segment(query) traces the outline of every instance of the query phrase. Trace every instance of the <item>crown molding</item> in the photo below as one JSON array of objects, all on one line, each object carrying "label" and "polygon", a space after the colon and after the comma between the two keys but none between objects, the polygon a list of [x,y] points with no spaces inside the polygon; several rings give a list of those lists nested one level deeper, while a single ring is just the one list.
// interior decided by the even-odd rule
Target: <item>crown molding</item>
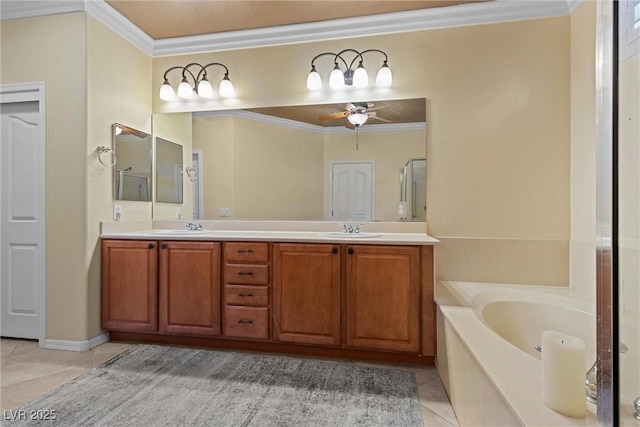
[{"label": "crown molding", "polygon": [[338,19],[319,22],[246,30],[156,40],[153,52],[153,57],[271,46],[355,37],[452,27],[484,24],[568,15],[570,13],[568,1],[574,3],[583,0],[552,0],[548,1],[530,0],[515,1],[511,0],[495,0],[495,1],[391,13],[360,17]]},{"label": "crown molding", "polygon": [[394,33],[463,26],[476,25],[568,15],[575,11],[585,0],[500,0],[443,7],[391,13],[360,17],[338,19],[318,22],[182,37],[154,40],[110,6],[103,0],[35,0],[31,1],[1,0],[0,5],[0,17],[4,20],[85,11],[147,54],[153,57],[261,47]]},{"label": "crown molding", "polygon": [[[246,119],[279,126],[316,133],[326,134],[345,133],[353,132],[353,130],[342,126],[325,127],[296,121],[257,113],[244,110],[224,110],[222,111],[201,111],[192,113],[192,119],[218,117],[216,118],[226,117]],[[374,126],[363,126],[359,128],[359,133],[384,132],[391,132],[418,130],[426,130],[426,123],[389,123],[377,124]]]}]

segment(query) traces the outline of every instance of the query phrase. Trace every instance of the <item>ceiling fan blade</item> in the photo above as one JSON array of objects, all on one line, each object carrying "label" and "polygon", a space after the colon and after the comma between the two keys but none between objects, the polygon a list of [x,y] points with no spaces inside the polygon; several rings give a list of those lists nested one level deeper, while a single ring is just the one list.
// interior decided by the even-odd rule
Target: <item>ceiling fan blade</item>
[{"label": "ceiling fan blade", "polygon": [[357,108],[355,107],[357,106],[352,103],[348,103],[344,106],[345,110],[351,110]]},{"label": "ceiling fan blade", "polygon": [[377,120],[388,123],[391,123],[391,120],[390,120],[383,118],[377,116],[372,114],[369,114],[369,118]]},{"label": "ceiling fan blade", "polygon": [[318,120],[323,121],[337,119],[346,117],[348,113],[347,111],[342,111],[344,112],[340,112],[328,114],[322,114],[318,115]]},{"label": "ceiling fan blade", "polygon": [[380,106],[376,107],[367,108],[367,111],[374,111],[380,109],[386,108],[385,104]]},{"label": "ceiling fan blade", "polygon": [[351,122],[347,120],[345,124],[345,128],[346,127],[353,130],[354,129],[356,129],[356,126],[351,123]]}]

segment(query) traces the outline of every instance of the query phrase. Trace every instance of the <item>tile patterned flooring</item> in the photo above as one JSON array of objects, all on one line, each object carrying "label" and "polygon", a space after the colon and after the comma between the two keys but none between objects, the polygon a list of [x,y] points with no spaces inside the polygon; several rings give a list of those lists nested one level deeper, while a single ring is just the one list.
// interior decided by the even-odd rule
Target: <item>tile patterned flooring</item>
[{"label": "tile patterned flooring", "polygon": [[[79,376],[129,348],[131,344],[108,342],[85,352],[76,352],[42,349],[38,347],[37,341],[2,338],[0,344],[0,410],[14,410],[45,393]],[[435,368],[409,365],[392,365],[396,368],[407,369],[415,372],[418,383],[419,398],[421,405],[424,426],[457,426],[458,424],[446,393]],[[372,366],[388,367],[390,365],[346,360],[344,362]]]}]

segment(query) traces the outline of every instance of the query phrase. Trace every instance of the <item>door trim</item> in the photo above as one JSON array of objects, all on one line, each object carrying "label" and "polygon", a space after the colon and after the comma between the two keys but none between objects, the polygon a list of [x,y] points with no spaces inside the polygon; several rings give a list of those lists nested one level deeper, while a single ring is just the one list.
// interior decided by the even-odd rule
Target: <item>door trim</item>
[{"label": "door trim", "polygon": [[193,156],[197,157],[198,161],[197,176],[197,185],[195,188],[198,194],[198,199],[199,203],[198,208],[198,218],[203,220],[203,181],[202,177],[203,173],[202,160],[203,154],[203,150],[199,149],[193,149],[192,152],[192,163],[193,161]]},{"label": "door trim", "polygon": [[333,208],[333,168],[335,164],[371,164],[371,217],[369,221],[375,221],[375,196],[376,192],[375,181],[375,160],[356,161],[345,160],[343,161],[331,161],[329,165],[329,200],[327,216],[330,220],[333,220],[333,214],[332,216]]},{"label": "door trim", "polygon": [[38,214],[43,222],[40,233],[39,239],[42,245],[42,254],[40,266],[39,301],[39,310],[40,322],[38,336],[39,347],[45,347],[46,335],[46,217],[46,202],[45,179],[46,175],[45,140],[45,129],[46,125],[45,116],[45,82],[35,82],[12,84],[0,84],[0,104],[7,103],[29,102],[38,101],[38,139],[40,147],[37,163],[37,167],[42,171],[39,184],[40,191],[39,198],[42,202]]}]

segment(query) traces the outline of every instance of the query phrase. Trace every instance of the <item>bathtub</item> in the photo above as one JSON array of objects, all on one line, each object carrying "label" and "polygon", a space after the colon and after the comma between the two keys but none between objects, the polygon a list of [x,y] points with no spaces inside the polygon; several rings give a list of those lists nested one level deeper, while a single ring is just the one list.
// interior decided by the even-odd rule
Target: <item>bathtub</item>
[{"label": "bathtub", "polygon": [[552,329],[580,337],[586,344],[585,373],[596,360],[596,339],[595,304],[591,299],[568,288],[529,286],[492,285],[479,283],[439,282],[436,287],[436,301],[438,305],[438,348],[437,367],[461,425],[509,425],[546,426],[597,425],[596,406],[587,403],[587,415],[580,419],[566,417],[550,409],[541,401],[541,356],[540,351],[542,331]]}]

